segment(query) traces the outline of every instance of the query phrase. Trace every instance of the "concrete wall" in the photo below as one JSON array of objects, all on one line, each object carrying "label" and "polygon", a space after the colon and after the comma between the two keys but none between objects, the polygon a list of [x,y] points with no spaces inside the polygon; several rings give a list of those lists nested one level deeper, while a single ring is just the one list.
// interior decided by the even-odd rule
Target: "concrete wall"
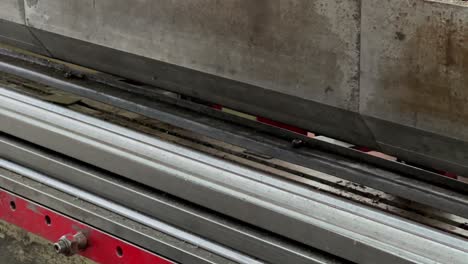
[{"label": "concrete wall", "polygon": [[225,1],[209,0],[174,1],[168,0],[138,0],[129,5],[128,0],[38,0],[26,5],[26,12],[29,23],[33,27],[107,46],[178,65],[301,97],[354,111],[358,110],[359,26],[359,0],[330,1],[326,0],[229,0]]},{"label": "concrete wall", "polygon": [[48,55],[45,49],[41,45],[38,41],[31,33],[25,25],[26,21],[24,5],[24,0],[0,0],[0,42],[6,44],[17,46],[18,48],[30,50],[37,53]]},{"label": "concrete wall", "polygon": [[[419,1],[397,0],[388,1],[369,0],[363,1],[361,69],[361,113],[386,120],[468,141],[468,3],[460,1]],[[444,2],[456,3],[449,5]]]},{"label": "concrete wall", "polygon": [[0,18],[9,21],[17,23],[24,24],[25,20],[24,13],[23,0],[2,0],[0,3]]}]

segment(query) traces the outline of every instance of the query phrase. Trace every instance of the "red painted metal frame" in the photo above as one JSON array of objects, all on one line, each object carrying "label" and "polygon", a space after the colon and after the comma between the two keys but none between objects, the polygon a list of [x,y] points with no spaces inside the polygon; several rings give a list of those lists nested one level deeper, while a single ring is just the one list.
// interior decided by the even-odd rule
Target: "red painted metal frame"
[{"label": "red painted metal frame", "polygon": [[[79,254],[98,263],[107,264],[128,264],[132,263],[145,264],[166,264],[175,263],[164,258],[110,235],[58,213],[6,191],[0,189],[0,219],[17,226],[29,232],[37,235],[51,242],[55,242],[62,236],[68,234],[74,234],[81,231],[88,237],[88,248]],[[50,250],[53,251],[52,245]]]}]

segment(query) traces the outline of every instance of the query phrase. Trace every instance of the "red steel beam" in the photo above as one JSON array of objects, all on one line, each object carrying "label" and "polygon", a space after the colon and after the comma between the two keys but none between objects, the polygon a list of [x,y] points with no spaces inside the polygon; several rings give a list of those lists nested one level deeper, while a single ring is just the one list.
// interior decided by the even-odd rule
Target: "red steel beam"
[{"label": "red steel beam", "polygon": [[78,254],[95,262],[103,264],[128,264],[132,263],[147,264],[169,264],[176,263],[108,234],[54,211],[6,191],[0,189],[0,219],[41,237],[53,243],[59,240],[62,236],[67,235],[69,236],[81,232],[86,235],[88,246],[85,250],[78,253]]}]

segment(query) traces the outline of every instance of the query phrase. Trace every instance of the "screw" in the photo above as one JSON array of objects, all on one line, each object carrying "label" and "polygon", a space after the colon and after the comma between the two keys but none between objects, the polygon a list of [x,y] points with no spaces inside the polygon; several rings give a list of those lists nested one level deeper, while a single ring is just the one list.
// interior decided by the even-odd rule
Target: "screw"
[{"label": "screw", "polygon": [[304,143],[302,140],[298,139],[293,139],[291,143],[293,148],[297,148],[301,147]]},{"label": "screw", "polygon": [[56,253],[65,255],[66,256],[71,256],[79,252],[80,251],[84,251],[87,247],[87,237],[81,232],[79,232],[74,235],[65,235],[60,238],[53,246]]},{"label": "screw", "polygon": [[62,237],[58,242],[54,244],[54,248],[56,252],[56,253],[66,255],[66,256],[70,255],[71,251],[71,242],[67,239]]}]

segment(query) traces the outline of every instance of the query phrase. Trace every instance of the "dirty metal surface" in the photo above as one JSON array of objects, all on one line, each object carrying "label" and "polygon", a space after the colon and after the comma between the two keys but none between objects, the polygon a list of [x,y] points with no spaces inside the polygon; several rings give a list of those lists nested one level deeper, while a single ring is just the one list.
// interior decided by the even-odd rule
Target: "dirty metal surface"
[{"label": "dirty metal surface", "polygon": [[[123,241],[117,238],[58,213],[50,210],[30,201],[24,199],[7,191],[0,189],[0,219],[4,221],[17,226],[25,231],[41,237],[51,242],[55,242],[64,235],[69,234],[73,235],[77,232],[85,233],[90,247],[78,254],[99,263],[106,264],[123,263],[145,263],[166,264],[175,263]],[[36,251],[28,252],[32,255],[20,257],[21,251],[28,251],[25,247],[28,243],[27,239],[33,236],[25,235],[24,240],[9,245],[10,248],[19,243],[25,243],[25,246],[16,248],[16,258],[20,261],[24,260],[25,264],[32,263],[42,257],[46,257],[45,252]],[[79,258],[75,258],[69,263],[85,263],[87,262]],[[57,259],[62,261],[64,257],[59,257],[51,245],[49,251],[55,253]]]},{"label": "dirty metal surface", "polygon": [[135,130],[212,155],[266,172],[271,173],[331,194],[335,195],[404,217],[463,237],[468,238],[468,219],[445,213],[439,210],[392,195],[375,189],[314,170],[290,163],[276,158],[260,155],[247,149],[191,132],[145,116],[116,107],[55,89],[47,86],[29,82],[12,76],[3,75],[0,79],[1,85],[7,85],[15,90],[68,108],[75,111]]},{"label": "dirty metal surface", "polygon": [[[181,240],[167,234],[167,229],[163,232],[155,224],[156,220],[150,225],[144,225],[109,209],[96,205],[98,199],[101,203],[103,200],[95,196],[90,199],[80,199],[76,196],[84,192],[76,188],[69,192],[65,192],[49,186],[50,184],[49,180],[43,178],[38,181],[33,180],[20,174],[0,168],[0,184],[3,188],[8,190],[27,199],[32,200],[53,210],[74,218],[81,222],[84,222],[105,232],[118,235],[121,239],[124,239],[149,250],[158,252],[164,255],[170,256],[180,263],[233,263],[233,262],[205,250],[188,242],[189,238],[187,237]],[[132,211],[120,208],[120,213],[125,210]],[[43,184],[40,182],[48,182],[48,185]],[[69,188],[74,188],[65,184]],[[63,184],[58,184],[63,187]]]},{"label": "dirty metal surface", "polygon": [[[182,116],[173,116],[177,119],[182,117],[184,119],[179,122],[174,123],[175,120],[169,116],[167,116],[168,113],[172,113],[174,110],[173,108],[169,108],[160,104],[151,104],[150,108],[147,107],[147,102],[144,102],[135,95],[131,95],[130,97],[127,97],[120,92],[110,90],[106,88],[106,89],[101,92],[96,94],[94,91],[87,91],[87,86],[91,86],[95,89],[102,89],[100,87],[105,87],[98,83],[92,82],[83,82],[83,78],[78,79],[66,80],[66,83],[70,82],[67,87],[63,86],[64,82],[60,79],[61,77],[64,81],[63,76],[59,75],[58,76],[55,74],[50,80],[54,78],[59,78],[56,80],[62,85],[62,89],[66,89],[70,88],[72,92],[85,92],[98,99],[99,100],[114,102],[111,100],[116,100],[120,102],[126,102],[124,100],[133,100],[130,104],[132,104],[135,99],[139,104],[138,106],[134,107],[124,103],[123,106],[127,109],[141,113],[143,113],[147,116],[151,116],[155,118],[161,119],[171,123],[171,124],[184,127],[187,129],[192,130],[194,129],[200,133],[204,134],[208,133],[208,135],[213,136],[213,129],[219,130],[219,128],[226,129],[226,124],[213,123],[205,117],[200,118],[200,114],[195,115],[191,114],[188,116],[182,114]],[[463,191],[466,187],[464,183],[456,181],[443,177],[439,175],[433,175],[425,171],[400,164],[402,166],[406,167],[406,169],[416,169],[412,175],[410,176],[427,181],[432,178],[431,182],[439,185],[443,183],[445,187],[446,186],[454,189]],[[26,86],[27,89],[40,90],[43,85],[41,84],[25,80],[20,77],[15,77],[11,75],[5,75],[6,85],[13,87],[19,86],[20,90],[22,86]],[[231,131],[232,132],[226,131],[229,135],[228,141],[234,144],[240,143],[236,140],[232,141],[235,137],[239,137],[238,133],[243,134],[244,136],[253,134],[240,127],[235,127],[238,128]],[[264,141],[265,137],[263,136],[261,140],[257,135],[256,139],[254,136],[254,141],[252,139],[247,139],[248,143],[245,143],[245,138],[243,143],[239,144],[251,149],[256,149],[252,144],[257,144],[255,141],[256,140]],[[193,121],[198,120],[199,123],[201,119],[202,126],[201,130],[197,130],[194,128],[196,123],[192,122],[184,125],[183,120],[187,119],[187,118]],[[273,138],[267,137],[270,138],[270,144],[274,143],[277,144],[280,142],[280,138]],[[46,91],[48,89],[54,90],[50,87],[40,92],[40,93],[44,93],[50,96],[50,97],[54,97],[54,95]],[[265,151],[266,144],[260,142],[260,152]],[[276,156],[285,156],[283,155],[279,155],[280,153],[274,151],[269,155]],[[409,196],[405,197],[412,197],[409,199],[414,199],[414,192],[410,192]],[[372,156],[360,153],[366,157],[366,162]],[[222,135],[218,135],[218,139],[222,140],[226,137]],[[366,184],[370,184],[369,177],[366,177]],[[202,127],[207,125],[211,127],[207,129],[212,131],[211,132],[206,130],[207,128]],[[52,99],[47,96],[42,99],[48,100]],[[356,178],[352,178],[360,183],[364,183]],[[76,84],[82,84],[86,86],[73,86]],[[289,147],[291,143],[287,142],[287,147]],[[238,138],[242,141],[242,135]],[[409,173],[406,171],[400,171],[403,173]],[[332,174],[336,173],[336,171],[331,171]],[[376,159],[376,161],[382,161],[384,160]],[[432,200],[430,205],[434,205]],[[317,146],[312,145],[314,149]],[[379,185],[378,184],[379,188],[384,188]],[[111,97],[107,98],[106,94]],[[419,184],[418,189],[422,186]],[[342,173],[340,177],[344,177]],[[325,156],[325,153],[320,154]],[[432,190],[427,191],[432,193]],[[447,206],[442,208],[447,209]],[[254,129],[260,129],[260,127],[256,128]],[[335,157],[336,160],[339,157]],[[401,192],[399,195],[403,195]],[[176,115],[178,115],[176,110]],[[360,159],[357,160],[361,161]]]},{"label": "dirty metal surface", "polygon": [[[50,176],[92,193],[98,193],[102,198],[119,203],[123,206],[142,212],[147,216],[169,223],[173,226],[185,230],[189,230],[192,234],[197,235],[253,256],[268,263],[282,263],[289,262],[301,264],[323,263],[332,264],[344,263],[338,258],[328,255],[323,252],[306,247],[264,231],[244,225],[232,219],[211,212],[195,206],[191,203],[140,185],[124,179],[118,175],[114,175],[50,152],[33,145],[10,138],[1,137],[1,147],[12,155],[5,154],[6,158],[33,169],[46,173]],[[214,252],[218,250],[213,246],[198,242],[197,246]],[[148,217],[138,217],[134,215],[124,215],[140,222],[146,222]],[[250,258],[240,263],[258,263]],[[32,176],[25,172],[23,175]]]},{"label": "dirty metal surface", "polygon": [[[348,213],[353,212],[356,205],[352,203],[346,203],[339,199],[326,195],[320,193],[311,189],[291,183],[280,178],[272,177],[264,175],[262,179],[257,182],[252,182],[250,179],[248,184],[243,184],[242,187],[236,187],[236,190],[242,190],[242,193],[255,193],[256,197],[268,193],[268,199],[284,199],[281,194],[286,190],[290,190],[287,201],[288,206],[284,202],[278,202],[283,206],[289,207],[292,203],[294,207],[309,206],[319,206],[321,209],[301,209],[302,213],[314,211],[314,219],[323,219],[319,215],[323,213],[327,215],[329,214],[328,210],[331,209],[333,210],[332,214],[326,217],[327,221],[327,225],[332,225],[341,230],[338,226],[344,225],[348,228],[359,233],[363,233],[379,239],[383,236],[385,237],[385,243],[391,243],[392,247],[401,246],[401,239],[397,238],[401,235],[410,239],[423,240],[423,243],[430,243],[431,247],[423,246],[419,243],[409,243],[407,239],[403,240],[407,242],[406,246],[413,246],[417,247],[416,251],[424,251],[424,259],[428,258],[426,254],[433,254],[426,249],[433,249],[433,246],[439,246],[438,242],[445,241],[441,245],[444,249],[444,258],[448,256],[455,264],[455,258],[462,257],[464,253],[457,250],[461,246],[445,247],[446,243],[451,243],[457,241],[456,244],[461,243],[461,241],[453,237],[444,235],[429,228],[425,228],[417,224],[396,218],[362,207],[357,210],[364,214],[371,214],[370,218],[366,217],[364,221],[370,224],[362,228],[361,222],[356,220],[356,217],[362,217],[362,215],[353,215],[353,220],[344,219],[348,217]],[[165,180],[159,180],[157,188],[162,188],[172,194],[197,203],[208,207],[222,213],[256,225],[267,226],[278,232],[282,235],[290,237],[294,236],[294,239],[303,239],[305,230],[310,230],[310,228],[300,228],[300,237],[294,234],[299,230],[291,230],[298,226],[298,223],[290,224],[286,232],[279,227],[269,225],[264,221],[262,216],[254,217],[254,222],[250,219],[250,215],[255,214],[262,214],[262,210],[246,209],[248,217],[241,211],[236,210],[234,214],[231,210],[226,210],[226,208],[241,208],[228,196],[224,196],[223,200],[223,204],[230,203],[234,203],[233,206],[220,207],[218,203],[214,203],[206,198],[206,190],[201,196],[197,187],[192,185],[189,189],[190,193],[180,192],[187,189],[180,187],[190,183],[190,181],[178,182],[177,187],[177,191],[174,192],[170,182],[178,175],[173,174],[173,178],[165,178]],[[363,256],[360,254],[356,256],[349,256],[350,251],[345,249],[343,243],[347,241],[329,241],[334,238],[332,234],[326,234],[327,243],[333,243],[339,246],[338,248],[333,246],[326,247],[322,246],[325,242],[322,238],[318,244],[312,240],[314,236],[305,236],[309,238],[308,244],[316,246],[322,249],[337,251],[340,256],[346,256],[354,259],[358,262],[362,262],[375,263],[375,255],[369,258],[362,259]],[[230,180],[220,180],[219,178],[225,176],[225,173],[215,173],[216,183],[218,181],[230,186],[235,185],[237,180],[247,180],[246,176],[256,178],[259,173],[242,167],[236,166],[236,170],[237,177],[230,177]],[[176,148],[176,146],[171,144],[167,145],[157,139],[138,134],[138,142],[145,141],[148,145],[145,147],[151,147],[152,151],[147,150],[143,151],[139,151],[136,153],[152,153],[152,159],[160,158],[164,156],[156,154],[157,150],[152,147],[156,144],[163,144],[172,148]],[[324,199],[331,199],[325,203],[330,206],[323,207],[309,199],[307,203],[299,202],[292,202],[291,199],[295,197],[298,192],[303,193],[300,197],[314,197],[319,200]],[[224,163],[216,167],[231,170],[234,165],[203,155],[203,164],[208,164],[210,161]],[[414,256],[411,249],[412,255],[399,259],[386,255],[385,260],[390,263],[406,262],[408,257]],[[119,166],[118,172],[121,176],[124,172],[127,178],[129,176],[126,171],[128,168],[121,167],[119,162],[114,162],[113,166]],[[138,170],[134,169],[130,169],[132,172],[132,179],[141,179],[139,176],[134,174],[144,168],[140,166]],[[193,152],[184,148],[183,152],[173,150],[173,153],[183,153],[184,156],[192,155]],[[121,129],[106,123],[107,131],[112,131],[116,132]],[[281,187],[282,192],[264,190],[261,188],[273,188]],[[190,173],[198,172],[197,166],[201,164],[194,164],[190,168]],[[105,143],[113,142],[116,143],[122,141],[117,139],[110,139],[107,137],[99,137],[103,140],[109,139],[110,141]],[[215,176],[206,171],[203,174],[203,180]],[[124,134],[128,137],[133,137],[134,132],[126,129]],[[153,175],[153,177],[165,176],[159,173],[154,173],[148,172],[148,175]],[[141,144],[134,142],[134,144],[127,144],[126,147],[137,146],[141,146]],[[95,133],[90,133],[83,131],[84,127],[78,131],[87,135],[92,135]],[[399,223],[389,223],[386,225],[381,224],[385,221],[396,221]],[[59,112],[63,115],[70,112],[63,109]],[[435,251],[437,254],[436,258],[442,258],[440,251]],[[268,177],[268,185],[258,184],[265,181]],[[88,158],[84,158],[84,162],[95,162]],[[239,174],[248,171],[251,173],[245,176]],[[184,165],[181,161],[174,163],[178,166]],[[337,208],[343,208],[347,208],[342,212],[337,211]],[[77,114],[73,114],[75,119],[82,116]],[[420,262],[425,263],[422,258],[416,257]],[[106,169],[115,171],[115,168],[105,167]],[[208,190],[212,195],[214,187]],[[372,246],[377,246],[381,243],[372,243]],[[389,228],[393,229],[392,231],[384,232]],[[378,220],[370,223],[370,219]],[[314,233],[319,232],[323,232],[320,230],[315,230]],[[250,199],[241,199],[244,201],[250,201]],[[369,247],[364,249],[369,253]],[[411,230],[410,234],[404,231]],[[42,137],[37,132],[36,136]],[[215,201],[219,201],[219,199],[211,199]],[[379,232],[378,236],[373,232]],[[405,246],[404,251],[409,250]],[[315,220],[310,219],[311,222],[315,222]],[[199,157],[202,154],[195,154]],[[170,154],[173,158],[175,154]],[[416,231],[422,233],[415,234]],[[354,245],[355,247],[363,245]],[[130,162],[128,165],[133,166]],[[152,143],[146,141],[151,140]],[[102,166],[101,162],[98,166]],[[209,197],[214,198],[210,194]],[[93,119],[93,122],[98,120]],[[289,222],[295,219],[290,219]],[[292,235],[291,231],[295,232]],[[398,232],[398,237],[395,232]],[[450,254],[445,256],[445,253]],[[97,158],[95,154],[93,157]],[[254,204],[255,200],[251,202]],[[56,136],[54,139],[57,140]],[[148,183],[149,181],[144,181]],[[154,187],[155,185],[150,185]],[[396,238],[398,242],[395,241]]]}]

